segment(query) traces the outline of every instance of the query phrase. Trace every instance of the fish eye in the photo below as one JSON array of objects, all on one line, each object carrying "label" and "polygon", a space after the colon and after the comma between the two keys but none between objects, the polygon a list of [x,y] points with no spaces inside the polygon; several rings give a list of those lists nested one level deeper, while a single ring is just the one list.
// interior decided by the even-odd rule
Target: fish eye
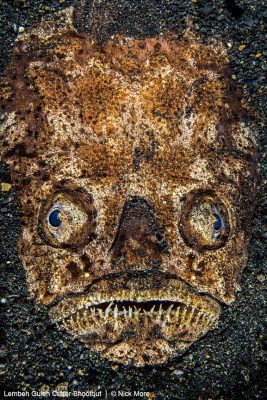
[{"label": "fish eye", "polygon": [[227,209],[225,205],[218,196],[214,195],[198,194],[189,194],[185,199],[182,206],[181,217],[179,225],[180,231],[184,240],[191,248],[216,249],[222,247],[225,243],[229,235],[229,221]]},{"label": "fish eye", "polygon": [[48,223],[54,228],[59,228],[62,222],[61,221],[60,217],[61,211],[59,209],[55,209],[51,211],[48,216]]},{"label": "fish eye", "polygon": [[91,241],[95,237],[96,223],[96,210],[95,210],[92,196],[81,189],[77,190],[65,190],[57,191],[44,200],[40,210],[38,222],[38,229],[41,237],[46,243],[54,247],[70,247],[74,249],[81,248]]},{"label": "fish eye", "polygon": [[214,229],[216,232],[220,232],[223,227],[223,220],[219,213],[214,213],[213,215],[215,219],[215,221],[213,225]]}]

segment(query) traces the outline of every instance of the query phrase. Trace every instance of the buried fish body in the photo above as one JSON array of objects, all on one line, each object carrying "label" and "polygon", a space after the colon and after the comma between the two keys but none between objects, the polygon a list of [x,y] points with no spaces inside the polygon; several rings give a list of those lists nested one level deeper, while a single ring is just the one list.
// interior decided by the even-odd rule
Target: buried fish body
[{"label": "buried fish body", "polygon": [[22,222],[19,251],[27,276],[28,287],[33,298],[47,306],[51,318],[58,326],[110,360],[138,366],[162,363],[185,350],[209,330],[217,326],[221,310],[220,303],[229,304],[234,300],[242,271],[246,263],[251,222],[258,186],[258,169],[255,127],[248,117],[248,108],[232,81],[227,65],[229,61],[224,45],[215,40],[205,44],[188,32],[180,39],[169,33],[150,39],[137,39],[115,36],[101,46],[88,35],[77,33],[72,24],[72,9],[66,9],[57,20],[43,22],[30,32],[19,37],[15,44],[12,59],[1,82],[1,103],[5,112],[1,130],[2,160],[8,164],[21,206]]}]

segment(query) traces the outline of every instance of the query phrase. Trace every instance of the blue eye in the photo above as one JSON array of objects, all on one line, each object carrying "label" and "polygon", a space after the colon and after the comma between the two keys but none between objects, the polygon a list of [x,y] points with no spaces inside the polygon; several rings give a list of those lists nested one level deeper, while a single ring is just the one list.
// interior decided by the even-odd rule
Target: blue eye
[{"label": "blue eye", "polygon": [[51,226],[55,228],[57,228],[61,225],[60,214],[61,213],[60,210],[56,209],[52,211],[49,216],[48,220]]},{"label": "blue eye", "polygon": [[215,221],[213,225],[213,226],[215,230],[216,231],[220,231],[223,227],[224,223],[223,225],[223,221],[220,215],[218,214],[213,214],[215,219]]}]

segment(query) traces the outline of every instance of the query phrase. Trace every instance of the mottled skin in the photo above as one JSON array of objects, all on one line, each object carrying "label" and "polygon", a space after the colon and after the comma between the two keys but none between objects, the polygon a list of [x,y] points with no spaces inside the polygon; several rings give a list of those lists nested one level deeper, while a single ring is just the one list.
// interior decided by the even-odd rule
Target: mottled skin
[{"label": "mottled skin", "polygon": [[[170,34],[150,39],[112,38],[102,47],[86,35],[79,34],[72,28],[70,8],[54,23],[43,24],[17,40],[12,60],[3,79],[1,102],[5,111],[5,119],[1,130],[2,158],[8,165],[21,204],[22,226],[19,249],[26,272],[30,292],[35,299],[49,307],[51,317],[59,326],[111,360],[139,366],[162,363],[186,349],[196,340],[217,324],[222,303],[230,304],[234,299],[241,273],[246,264],[248,239],[258,182],[255,130],[248,120],[246,106],[230,78],[227,53],[223,45],[214,40],[206,45],[188,32],[179,40]],[[53,210],[60,212],[60,227],[51,226],[49,219]]]}]

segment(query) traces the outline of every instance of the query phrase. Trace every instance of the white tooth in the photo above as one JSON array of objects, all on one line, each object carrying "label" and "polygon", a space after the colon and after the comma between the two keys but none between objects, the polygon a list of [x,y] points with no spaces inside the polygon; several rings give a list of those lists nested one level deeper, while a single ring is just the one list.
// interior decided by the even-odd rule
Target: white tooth
[{"label": "white tooth", "polygon": [[187,311],[187,307],[185,306],[184,306],[181,312],[181,324],[183,324],[185,319],[185,316]]},{"label": "white tooth", "polygon": [[85,328],[86,332],[85,333],[89,331],[90,330],[90,326],[91,324],[89,319],[87,318],[85,321]]},{"label": "white tooth", "polygon": [[177,322],[178,322],[180,314],[180,307],[177,307],[174,317],[174,318],[176,321]]},{"label": "white tooth", "polygon": [[105,318],[107,319],[109,316],[110,309],[108,306],[105,310]]},{"label": "white tooth", "polygon": [[201,318],[201,314],[198,310],[196,317],[194,321],[194,326],[197,326],[199,324],[200,316]]},{"label": "white tooth", "polygon": [[110,302],[105,311],[105,318],[107,319],[109,316],[110,310],[113,304],[113,300],[112,302]]},{"label": "white tooth", "polygon": [[123,306],[123,314],[125,319],[129,318],[128,317],[126,308]]},{"label": "white tooth", "polygon": [[119,306],[115,305],[114,310],[114,318],[117,319],[118,317],[118,307]]},{"label": "white tooth", "polygon": [[146,311],[144,314],[144,326],[147,327],[148,325],[148,315]]},{"label": "white tooth", "polygon": [[104,318],[104,313],[102,309],[98,309],[99,316],[100,318]]},{"label": "white tooth", "polygon": [[97,313],[96,314],[96,310],[97,309],[93,308],[91,310],[91,317],[94,322],[98,323],[99,319]]},{"label": "white tooth", "polygon": [[133,311],[131,306],[129,306],[129,312],[128,310],[129,316],[129,318],[132,318],[132,311]]},{"label": "white tooth", "polygon": [[91,313],[94,317],[96,315],[96,311],[95,307],[92,307],[91,309]]},{"label": "white tooth", "polygon": [[169,322],[170,320],[171,313],[173,306],[172,304],[168,309],[167,311],[166,318],[165,320]]},{"label": "white tooth", "polygon": [[150,316],[153,317],[154,309],[155,309],[155,305],[154,305],[149,312]]},{"label": "white tooth", "polygon": [[191,306],[191,311],[188,318],[188,324],[190,324],[192,320],[194,313],[195,308]]},{"label": "white tooth", "polygon": [[135,305],[134,307],[134,317],[137,321],[139,318],[140,312],[140,308],[139,310]]},{"label": "white tooth", "polygon": [[161,319],[162,314],[163,312],[162,305],[161,303],[158,311],[158,313],[157,320],[160,321]]},{"label": "white tooth", "polygon": [[91,308],[91,317],[93,321],[97,323],[98,321],[98,319],[96,315],[96,311],[94,307],[92,310]]}]

